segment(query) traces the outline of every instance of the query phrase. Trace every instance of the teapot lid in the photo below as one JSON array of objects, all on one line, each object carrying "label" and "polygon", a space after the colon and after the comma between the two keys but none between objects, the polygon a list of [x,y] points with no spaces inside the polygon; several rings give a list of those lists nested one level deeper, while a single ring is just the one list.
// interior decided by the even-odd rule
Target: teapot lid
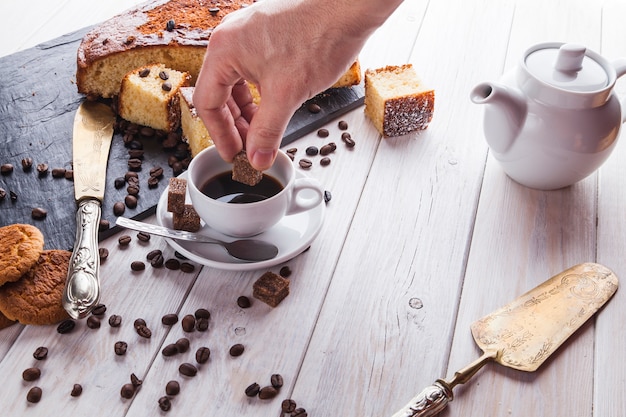
[{"label": "teapot lid", "polygon": [[545,48],[536,49],[526,56],[524,61],[530,73],[538,79],[552,86],[572,91],[587,92],[602,90],[611,84],[610,77],[606,70],[599,62],[588,55],[585,47],[580,45],[568,43],[566,44],[547,44]]}]

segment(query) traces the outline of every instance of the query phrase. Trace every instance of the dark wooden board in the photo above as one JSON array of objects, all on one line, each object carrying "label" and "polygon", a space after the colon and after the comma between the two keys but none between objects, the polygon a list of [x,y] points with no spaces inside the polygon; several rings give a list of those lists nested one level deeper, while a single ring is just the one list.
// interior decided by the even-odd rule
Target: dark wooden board
[{"label": "dark wooden board", "polygon": [[[40,228],[44,234],[47,249],[72,249],[75,237],[75,206],[72,180],[53,178],[51,174],[40,178],[35,168],[25,173],[21,164],[23,158],[31,157],[35,165],[46,162],[50,168],[71,168],[72,154],[72,128],[75,111],[84,97],[78,93],[75,85],[76,51],[82,37],[91,28],[85,28],[24,51],[0,58],[0,154],[0,164],[11,163],[14,167],[13,173],[0,176],[0,187],[18,196],[14,202],[7,196],[0,203],[0,226],[16,223],[30,223]],[[364,93],[362,86],[327,91],[310,100],[319,104],[322,110],[318,113],[310,113],[304,104],[294,115],[283,138],[283,146],[323,125],[350,110],[362,105]],[[125,216],[142,219],[154,213],[155,207],[172,174],[167,162],[168,155],[157,141],[144,140],[145,158],[143,168],[139,173],[141,189],[138,208],[126,210]],[[107,170],[107,185],[103,204],[102,217],[114,225],[113,204],[126,196],[126,189],[115,189],[113,180],[128,171],[128,155],[121,134],[114,134]],[[149,169],[159,165],[165,169],[165,177],[156,188],[148,189]],[[31,213],[34,207],[46,208],[48,215],[44,220],[33,220]],[[100,238],[105,238],[118,230],[114,227],[100,233]]]}]

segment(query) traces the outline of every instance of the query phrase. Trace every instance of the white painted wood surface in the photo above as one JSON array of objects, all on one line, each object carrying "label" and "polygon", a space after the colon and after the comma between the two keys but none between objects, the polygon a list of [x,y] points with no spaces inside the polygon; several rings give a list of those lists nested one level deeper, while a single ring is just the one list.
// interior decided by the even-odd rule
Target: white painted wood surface
[{"label": "white painted wood surface", "polygon": [[[119,249],[116,236],[101,243],[112,252],[102,267],[103,300],[110,314],[122,315],[123,327],[112,330],[105,321],[99,330],[88,329],[83,321],[71,335],[58,335],[55,326],[13,326],[0,332],[0,373],[4,382],[0,394],[4,416],[94,415],[127,416],[164,415],[156,405],[168,380],[180,380],[182,393],[172,399],[172,416],[280,416],[280,400],[291,397],[312,416],[390,416],[424,387],[466,365],[481,354],[469,334],[470,323],[564,269],[580,262],[597,261],[626,277],[626,191],[625,145],[620,144],[600,171],[570,188],[548,192],[527,189],[509,180],[491,156],[482,135],[482,109],[469,101],[469,91],[479,81],[496,79],[515,64],[527,46],[548,40],[580,42],[611,59],[626,56],[626,1],[541,0],[511,1],[491,0],[408,0],[372,37],[360,55],[364,69],[410,62],[437,92],[435,117],[429,129],[417,135],[382,140],[359,108],[344,117],[357,144],[354,150],[343,149],[335,121],[327,126],[339,147],[329,167],[314,166],[310,171],[332,194],[322,231],[309,250],[286,264],[292,269],[291,294],[275,310],[257,301],[250,309],[239,309],[235,299],[252,293],[252,283],[264,271],[230,272],[197,266],[193,274],[148,268],[142,273],[131,273],[129,265],[158,247],[170,258],[174,253],[162,239],[153,237],[147,245],[134,240],[128,249]],[[454,400],[442,416],[538,416],[615,417],[624,415],[624,363],[626,296],[620,289],[611,302],[535,373],[525,373],[490,364],[464,386],[456,387]],[[54,2],[5,0],[2,4],[3,23],[0,27],[0,57],[103,20],[136,4],[136,0],[83,1],[67,0]],[[167,329],[159,320],[165,313],[191,314],[202,306],[213,313],[209,332],[184,334],[179,324]],[[272,373],[280,373],[286,382],[277,399],[266,401],[246,397],[243,390],[254,381],[266,386]],[[194,352],[200,345],[211,348],[211,358],[193,379],[179,376],[180,362],[195,363]],[[171,358],[162,357],[161,348],[185,335],[191,340],[191,351]],[[121,399],[119,392],[132,372],[145,382],[132,400]],[[142,316],[154,331],[151,340],[141,340],[132,329],[132,320]],[[21,371],[36,364],[43,370],[39,381],[24,383]],[[33,384],[43,388],[43,398],[39,404],[27,404],[26,393]],[[303,156],[305,147],[324,143],[313,133],[294,143]],[[119,358],[112,352],[116,340],[128,341],[128,355]],[[31,355],[39,345],[51,349],[48,359],[37,363]],[[228,347],[241,342],[247,349],[241,357],[229,358]],[[69,394],[74,382],[84,385],[83,395],[73,399]],[[626,80],[616,86],[626,96]]]}]

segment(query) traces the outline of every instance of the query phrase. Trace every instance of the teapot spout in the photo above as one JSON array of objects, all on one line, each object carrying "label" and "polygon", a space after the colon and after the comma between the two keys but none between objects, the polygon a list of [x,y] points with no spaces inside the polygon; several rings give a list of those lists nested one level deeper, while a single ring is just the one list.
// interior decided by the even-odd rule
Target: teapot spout
[{"label": "teapot spout", "polygon": [[516,89],[499,84],[486,82],[477,85],[471,92],[470,97],[472,102],[478,104],[487,104],[484,117],[484,130],[486,141],[492,150],[499,153],[505,153],[512,145],[519,134],[525,122],[527,114],[527,104],[524,95]]}]

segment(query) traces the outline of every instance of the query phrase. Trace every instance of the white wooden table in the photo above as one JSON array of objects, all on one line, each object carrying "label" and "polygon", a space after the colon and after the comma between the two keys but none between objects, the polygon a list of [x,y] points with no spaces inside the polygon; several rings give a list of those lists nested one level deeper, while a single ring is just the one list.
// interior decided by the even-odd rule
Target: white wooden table
[{"label": "white wooden table", "polygon": [[[430,128],[421,134],[382,140],[360,108],[343,117],[357,145],[351,152],[340,145],[328,168],[317,164],[308,172],[333,193],[321,232],[308,251],[285,264],[292,268],[291,293],[275,310],[258,301],[244,311],[235,302],[240,295],[252,296],[252,284],[263,271],[229,272],[198,265],[193,274],[148,268],[143,273],[131,273],[130,262],[143,259],[149,250],[162,249],[168,258],[174,253],[164,240],[154,237],[144,246],[135,239],[127,250],[119,249],[116,235],[100,243],[111,252],[102,269],[103,302],[124,320],[122,327],[90,330],[82,320],[74,333],[59,336],[55,326],[13,326],[0,332],[1,415],[11,416],[131,416],[164,415],[156,404],[170,379],[180,380],[182,393],[172,399],[171,416],[279,416],[281,400],[291,397],[312,416],[390,416],[434,379],[449,376],[479,356],[469,330],[470,323],[564,269],[582,262],[600,262],[622,277],[626,277],[626,145],[620,143],[606,164],[595,174],[567,189],[545,192],[528,189],[508,179],[490,153],[482,134],[482,109],[469,101],[469,91],[479,81],[494,80],[514,65],[527,47],[542,41],[577,41],[611,59],[626,55],[626,1],[541,0],[508,1],[496,0],[407,0],[365,46],[360,58],[365,69],[411,62],[426,82],[436,88],[436,113]],[[525,373],[490,364],[465,385],[459,386],[444,416],[549,416],[616,417],[625,414],[626,293],[620,289],[610,303],[536,372]],[[0,55],[6,55],[103,20],[133,5],[137,0],[78,1],[3,0]],[[209,332],[184,334],[179,324],[168,328],[159,322],[165,313],[189,314],[203,306],[213,313]],[[267,386],[272,373],[281,373],[285,383],[278,397],[270,401],[245,397],[244,389],[254,381]],[[194,361],[193,352],[202,345],[211,348],[211,359],[193,379],[179,376],[178,365]],[[160,349],[185,335],[191,339],[191,351],[166,359]],[[141,390],[130,400],[121,399],[120,389],[132,372],[144,381]],[[154,333],[151,339],[141,341],[130,324],[137,317],[145,318]],[[39,364],[43,374],[35,384],[22,381],[22,370]],[[26,393],[33,384],[44,390],[39,404],[27,404]],[[300,151],[322,141],[313,133],[293,143]],[[117,339],[129,342],[128,354],[118,358],[112,350]],[[38,364],[31,355],[38,346],[48,346],[49,358]],[[246,345],[244,355],[231,359],[227,349],[236,342]],[[85,388],[80,398],[69,396],[74,382]],[[328,124],[332,139],[341,144],[335,121]],[[626,93],[623,81],[617,90]]]}]

